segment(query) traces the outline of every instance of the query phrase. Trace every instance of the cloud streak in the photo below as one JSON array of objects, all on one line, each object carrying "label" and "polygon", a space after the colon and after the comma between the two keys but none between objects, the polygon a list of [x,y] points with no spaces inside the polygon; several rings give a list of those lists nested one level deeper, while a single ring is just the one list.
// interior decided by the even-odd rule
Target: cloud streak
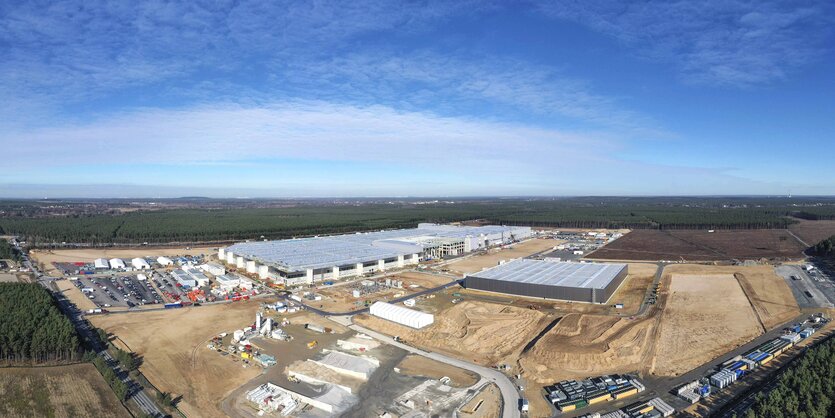
[{"label": "cloud streak", "polygon": [[540,6],[540,10],[553,17],[575,21],[614,38],[650,59],[673,63],[684,80],[691,83],[738,87],[748,87],[783,80],[790,74],[831,52],[833,13],[832,3],[824,1],[795,2],[778,0],[754,1],[739,0],[725,1],[673,1],[653,0],[637,2],[623,2],[611,0],[587,0],[548,3]]}]

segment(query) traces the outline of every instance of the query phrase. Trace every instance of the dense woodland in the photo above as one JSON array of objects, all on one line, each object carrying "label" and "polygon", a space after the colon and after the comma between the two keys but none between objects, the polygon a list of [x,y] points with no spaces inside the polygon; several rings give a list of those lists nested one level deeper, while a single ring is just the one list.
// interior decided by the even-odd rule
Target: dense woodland
[{"label": "dense woodland", "polygon": [[0,346],[0,359],[13,362],[40,363],[58,361],[73,361],[80,357],[80,345],[79,338],[71,322],[58,308],[55,301],[47,290],[36,284],[20,283],[0,283]]},{"label": "dense woodland", "polygon": [[4,239],[0,239],[0,259],[11,259],[16,261],[19,260],[20,256],[19,252],[16,249],[8,240]]},{"label": "dense woodland", "polygon": [[835,257],[835,236],[833,236],[820,242],[813,246],[810,250],[811,254],[823,257]]},{"label": "dense woodland", "polygon": [[747,412],[746,417],[751,418],[820,418],[835,417],[835,350],[835,339],[831,339],[807,351],[779,377],[776,388],[765,394],[758,394],[752,408]]},{"label": "dense woodland", "polygon": [[259,238],[278,238],[415,226],[420,222],[440,222],[480,220],[490,223],[561,227],[593,227],[647,229],[743,229],[784,228],[796,221],[789,216],[801,213],[822,217],[835,215],[835,203],[827,201],[823,207],[811,201],[789,204],[787,199],[741,198],[731,199],[709,198],[588,198],[563,199],[501,199],[422,203],[408,201],[341,204],[301,203],[287,207],[239,207],[140,210],[115,214],[108,212],[91,214],[87,205],[77,213],[68,208],[70,215],[52,216],[18,216],[20,208],[0,216],[0,232],[20,234],[34,244],[69,243],[144,243],[226,241]]}]

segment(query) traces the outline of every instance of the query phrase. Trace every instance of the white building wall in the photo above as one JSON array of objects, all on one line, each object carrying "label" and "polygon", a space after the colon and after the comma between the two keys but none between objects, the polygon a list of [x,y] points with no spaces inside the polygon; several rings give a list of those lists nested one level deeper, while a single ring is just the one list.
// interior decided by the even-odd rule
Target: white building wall
[{"label": "white building wall", "polygon": [[240,256],[236,257],[236,261],[235,264],[237,268],[245,268],[246,259],[245,259]]},{"label": "white building wall", "polygon": [[257,270],[257,265],[255,261],[249,260],[251,261],[246,261],[246,269],[247,273],[255,273],[259,270]]},{"label": "white building wall", "polygon": [[226,262],[229,264],[234,264],[235,262],[235,257],[234,253],[227,251],[226,254]]}]

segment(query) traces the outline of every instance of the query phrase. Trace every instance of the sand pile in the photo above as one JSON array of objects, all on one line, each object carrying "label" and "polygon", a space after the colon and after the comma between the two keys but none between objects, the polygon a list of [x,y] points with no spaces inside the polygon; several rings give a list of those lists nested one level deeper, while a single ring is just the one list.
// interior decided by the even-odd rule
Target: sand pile
[{"label": "sand pile", "polygon": [[435,324],[422,330],[416,330],[374,317],[364,315],[356,317],[356,321],[362,325],[392,335],[396,335],[415,345],[439,350],[466,358],[472,358],[479,361],[498,362],[511,353],[519,349],[531,339],[545,324],[545,315],[537,311],[482,302],[464,301],[435,316]]},{"label": "sand pile", "polygon": [[655,326],[655,319],[631,320],[608,316],[579,314],[568,314],[528,352],[519,361],[528,378],[541,383],[549,383],[567,378],[582,377],[614,372],[626,372],[642,369],[649,354],[651,334]]}]

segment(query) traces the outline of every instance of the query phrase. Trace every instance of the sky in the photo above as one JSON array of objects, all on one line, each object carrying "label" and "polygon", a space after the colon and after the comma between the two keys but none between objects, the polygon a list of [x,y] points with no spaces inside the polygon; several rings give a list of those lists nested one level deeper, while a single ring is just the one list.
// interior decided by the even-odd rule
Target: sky
[{"label": "sky", "polygon": [[0,197],[292,197],[670,195],[835,195],[835,4],[830,1],[601,1],[273,1],[0,1],[0,145],[6,154],[0,177]]}]

